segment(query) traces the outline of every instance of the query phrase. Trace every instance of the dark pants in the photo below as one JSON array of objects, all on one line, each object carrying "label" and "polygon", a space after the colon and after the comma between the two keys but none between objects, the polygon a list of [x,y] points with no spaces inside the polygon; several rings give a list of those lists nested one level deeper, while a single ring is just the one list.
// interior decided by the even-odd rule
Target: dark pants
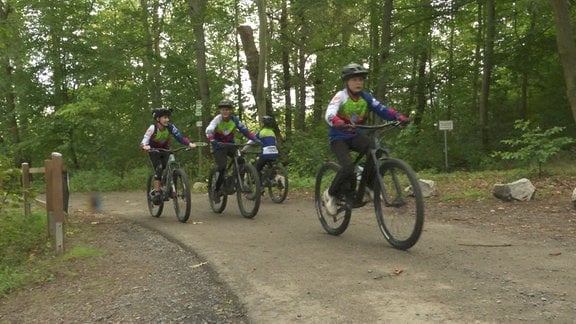
[{"label": "dark pants", "polygon": [[215,159],[217,168],[216,177],[215,190],[219,190],[223,181],[224,177],[222,176],[225,172],[226,167],[227,165],[228,157],[235,157],[238,148],[231,146],[224,146],[215,150],[213,154]]},{"label": "dark pants", "polygon": [[[354,191],[356,182],[354,168],[354,161],[350,152],[353,151],[363,154],[367,154],[370,148],[371,142],[370,138],[365,135],[361,134],[349,140],[336,140],[332,142],[330,146],[338,161],[338,164],[342,167],[336,175],[334,180],[329,190],[330,195],[341,198],[350,198]],[[372,174],[373,165],[367,162],[366,171],[368,174]]]},{"label": "dark pants", "polygon": [[148,152],[148,157],[154,171],[154,176],[156,180],[160,180],[162,176],[162,173],[164,169],[167,165],[170,153],[168,152]]}]

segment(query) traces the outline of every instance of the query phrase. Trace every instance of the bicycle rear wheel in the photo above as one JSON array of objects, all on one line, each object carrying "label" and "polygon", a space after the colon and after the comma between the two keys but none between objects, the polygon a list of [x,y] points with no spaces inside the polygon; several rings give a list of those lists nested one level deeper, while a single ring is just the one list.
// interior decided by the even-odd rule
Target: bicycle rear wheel
[{"label": "bicycle rear wheel", "polygon": [[[218,171],[214,167],[210,172],[208,180],[208,196],[210,205],[212,210],[216,213],[222,213],[226,207],[228,198],[227,194],[220,195],[220,194],[216,193],[215,187],[216,185],[216,172]],[[224,180],[221,186],[220,191],[224,190],[225,185]],[[216,195],[218,194],[220,196],[218,201],[216,201]],[[223,177],[226,175],[222,174],[221,176]]]},{"label": "bicycle rear wheel", "polygon": [[154,175],[150,175],[147,182],[147,187],[146,193],[147,199],[147,203],[150,214],[154,217],[159,217],[162,213],[164,205],[163,201],[158,204],[159,205],[154,204],[153,200],[150,194],[154,187],[153,185],[154,179]]},{"label": "bicycle rear wheel", "polygon": [[172,178],[173,189],[170,196],[173,201],[175,212],[177,217],[180,222],[185,223],[189,219],[191,208],[191,193],[188,178],[186,173],[181,169],[176,169],[173,173],[173,180]]},{"label": "bicycle rear wheel", "polygon": [[288,174],[286,170],[282,166],[276,165],[270,165],[268,164],[264,166],[262,174],[266,175],[267,179],[265,180],[269,195],[272,201],[276,203],[282,203],[286,199],[288,191],[289,186],[288,178]]},{"label": "bicycle rear wheel", "polygon": [[239,209],[243,217],[248,218],[252,218],[257,214],[261,200],[261,188],[258,173],[254,166],[250,164],[244,164],[241,174],[242,183],[236,183],[236,191]]},{"label": "bicycle rear wheel", "polygon": [[415,173],[410,166],[401,160],[392,158],[388,158],[382,162],[380,169],[379,176],[381,181],[375,181],[374,186],[374,204],[376,216],[380,229],[387,241],[395,248],[401,250],[407,250],[417,243],[422,231],[424,220],[424,205],[422,193]]},{"label": "bicycle rear wheel", "polygon": [[315,193],[315,207],[317,216],[322,226],[328,234],[335,235],[341,235],[347,228],[351,218],[351,210],[339,204],[337,213],[334,215],[329,214],[325,207],[323,200],[323,194],[331,185],[337,173],[341,167],[336,162],[328,162],[322,165],[316,176]]}]

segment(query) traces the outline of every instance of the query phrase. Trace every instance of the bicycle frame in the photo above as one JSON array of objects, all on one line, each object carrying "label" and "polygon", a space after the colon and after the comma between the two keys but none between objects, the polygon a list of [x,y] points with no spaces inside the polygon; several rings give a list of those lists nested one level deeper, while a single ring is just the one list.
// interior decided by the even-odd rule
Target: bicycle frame
[{"label": "bicycle frame", "polygon": [[[363,170],[359,183],[357,185],[354,200],[354,204],[361,204],[364,196],[367,182],[370,175],[368,173],[370,170],[375,176],[382,164],[382,160],[391,157],[390,150],[382,145],[378,135],[379,133],[383,133],[386,129],[375,129],[374,133],[371,137],[372,142],[369,151],[365,154],[359,154],[354,161],[355,169],[363,159],[366,161],[366,165]],[[379,175],[377,178],[380,183],[380,188],[385,188]],[[372,164],[372,168],[368,167],[369,162]],[[386,196],[384,191],[382,196]],[[396,124],[391,124],[392,126]]]}]

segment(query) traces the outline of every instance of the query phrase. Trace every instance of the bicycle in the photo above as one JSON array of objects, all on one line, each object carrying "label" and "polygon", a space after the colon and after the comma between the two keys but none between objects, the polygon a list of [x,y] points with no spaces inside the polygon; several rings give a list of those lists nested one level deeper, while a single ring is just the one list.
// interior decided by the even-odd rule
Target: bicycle
[{"label": "bicycle", "polygon": [[[160,217],[164,208],[164,202],[171,200],[173,201],[175,212],[177,217],[180,222],[185,223],[189,219],[191,208],[191,193],[188,176],[182,167],[175,159],[175,153],[184,150],[190,150],[190,147],[181,147],[173,150],[158,148],[151,149],[150,152],[166,152],[170,153],[168,162],[162,173],[161,181],[160,194],[156,201],[152,193],[154,186],[154,172],[148,177],[147,186],[147,203],[150,214],[154,217]],[[208,145],[205,143],[194,143],[198,146],[203,146]]]},{"label": "bicycle", "polygon": [[376,218],[381,232],[392,247],[401,250],[407,250],[416,244],[422,232],[424,220],[424,204],[421,189],[415,173],[409,165],[402,160],[391,157],[389,149],[382,144],[380,139],[383,133],[401,125],[397,121],[377,125],[352,125],[347,128],[351,130],[363,130],[370,136],[373,143],[367,154],[358,154],[354,162],[355,167],[358,173],[361,161],[372,164],[372,174],[368,174],[370,168],[364,167],[360,174],[360,181],[355,176],[351,185],[355,188],[351,204],[341,200],[337,200],[337,212],[333,215],[329,214],[325,207],[322,197],[325,190],[329,188],[341,166],[334,162],[327,162],[323,164],[316,175],[315,194],[315,209],[321,224],[327,233],[333,235],[341,235],[347,228],[351,218],[352,209],[363,206],[367,203],[364,199],[367,188],[369,177],[374,176],[372,197]]},{"label": "bicycle", "polygon": [[[279,162],[277,158],[276,160],[267,160],[259,174],[263,194],[266,189],[271,199],[275,203],[282,203],[287,197],[289,187],[288,172]],[[251,162],[254,166],[260,154],[259,152],[249,152],[249,154],[255,154],[255,159]]]},{"label": "bicycle", "polygon": [[223,176],[224,176],[219,192],[216,192],[216,179],[217,167],[213,168],[210,172],[208,180],[208,186],[209,200],[211,208],[215,213],[222,213],[227,206],[228,195],[236,194],[240,211],[243,217],[248,218],[252,218],[257,214],[261,200],[261,189],[259,176],[254,166],[246,162],[240,148],[247,144],[223,143],[219,143],[220,146],[233,146],[237,148],[235,155],[228,163]]}]

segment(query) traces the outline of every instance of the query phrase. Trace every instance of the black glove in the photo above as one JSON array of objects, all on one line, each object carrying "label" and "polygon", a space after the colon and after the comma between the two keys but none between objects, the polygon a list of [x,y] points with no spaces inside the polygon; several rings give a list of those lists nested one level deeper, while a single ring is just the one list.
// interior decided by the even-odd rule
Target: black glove
[{"label": "black glove", "polygon": [[220,142],[219,142],[216,140],[211,140],[210,143],[212,144],[213,148],[220,148]]}]

